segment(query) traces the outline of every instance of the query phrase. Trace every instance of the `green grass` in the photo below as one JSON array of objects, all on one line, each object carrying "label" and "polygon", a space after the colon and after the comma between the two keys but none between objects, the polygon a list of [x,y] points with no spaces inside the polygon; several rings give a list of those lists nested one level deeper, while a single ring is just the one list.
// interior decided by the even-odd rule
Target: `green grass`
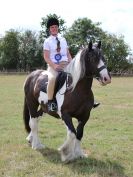
[{"label": "green grass", "polygon": [[57,149],[64,141],[66,137],[66,129],[62,121],[48,116],[44,117],[40,122],[39,131],[39,135],[42,143],[46,145],[46,149],[39,152],[31,149],[28,145],[25,139],[27,135],[25,131],[22,118],[23,104],[23,84],[26,76],[19,76],[9,75],[7,76],[0,76],[0,177],[74,177],[133,177],[133,78],[112,78],[112,84],[104,87],[100,86],[97,81],[94,81],[93,88],[96,100],[100,101],[101,105],[96,109],[91,112],[91,116],[85,127],[84,134],[82,141],[82,146],[86,153],[88,153],[89,157],[85,159],[80,159],[68,164],[63,164],[60,159]]}]

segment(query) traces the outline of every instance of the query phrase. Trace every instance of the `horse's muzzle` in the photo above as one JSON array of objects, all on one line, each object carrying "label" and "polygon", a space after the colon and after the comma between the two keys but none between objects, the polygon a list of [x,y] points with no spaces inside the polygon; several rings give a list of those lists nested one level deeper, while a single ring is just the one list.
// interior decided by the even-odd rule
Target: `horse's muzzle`
[{"label": "horse's muzzle", "polygon": [[111,78],[108,74],[108,76],[105,76],[99,79],[99,82],[102,84],[100,85],[104,85],[103,86],[111,83]]}]

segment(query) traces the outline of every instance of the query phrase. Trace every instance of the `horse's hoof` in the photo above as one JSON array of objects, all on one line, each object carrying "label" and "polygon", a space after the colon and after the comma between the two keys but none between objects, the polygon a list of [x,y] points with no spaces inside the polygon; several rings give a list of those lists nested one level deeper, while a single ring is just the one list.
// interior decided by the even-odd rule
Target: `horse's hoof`
[{"label": "horse's hoof", "polygon": [[37,144],[35,147],[33,144],[32,149],[36,150],[40,150],[45,148],[46,147],[42,144]]},{"label": "horse's hoof", "polygon": [[84,153],[79,157],[84,158],[88,158],[88,154],[84,154]]},{"label": "horse's hoof", "polygon": [[26,139],[28,142],[29,143],[31,144],[33,139],[33,137],[32,136],[28,136]]},{"label": "horse's hoof", "polygon": [[61,153],[64,149],[64,146],[60,146],[57,150]]},{"label": "horse's hoof", "polygon": [[62,148],[60,146],[57,150],[60,152],[61,152]]}]

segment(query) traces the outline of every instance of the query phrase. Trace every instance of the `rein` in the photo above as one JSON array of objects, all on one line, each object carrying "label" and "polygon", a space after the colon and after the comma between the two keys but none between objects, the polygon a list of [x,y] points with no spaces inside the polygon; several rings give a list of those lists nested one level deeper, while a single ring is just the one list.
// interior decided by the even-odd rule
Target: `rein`
[{"label": "rein", "polygon": [[[99,68],[97,68],[97,74],[94,76],[95,75],[85,76],[85,78],[91,78],[96,77],[96,79],[99,79],[99,73],[104,69],[106,69],[106,66],[104,65]],[[59,92],[60,95],[62,95],[67,91],[71,89],[71,85],[69,85],[69,75],[71,78],[71,74],[67,72],[65,73],[67,73],[66,86],[66,91],[63,93],[61,93]]]},{"label": "rein", "polygon": [[[106,66],[104,65],[99,68],[97,68],[97,72],[94,76],[93,74],[89,76],[85,76],[85,78],[94,78],[94,77],[98,80],[99,80],[99,76],[100,72],[104,69],[106,69]],[[66,85],[66,89],[64,93],[61,93],[59,92],[60,95],[64,95],[65,93],[66,92],[71,89],[71,83],[69,86],[69,77],[71,77],[71,74],[67,72],[64,72],[67,74]]]},{"label": "rein", "polygon": [[72,88],[70,83],[70,86],[69,83],[69,77],[71,77],[71,74],[67,72],[66,72],[62,71],[67,74],[66,83],[66,90],[62,93],[61,94],[59,90],[59,94],[62,95],[63,95]]}]

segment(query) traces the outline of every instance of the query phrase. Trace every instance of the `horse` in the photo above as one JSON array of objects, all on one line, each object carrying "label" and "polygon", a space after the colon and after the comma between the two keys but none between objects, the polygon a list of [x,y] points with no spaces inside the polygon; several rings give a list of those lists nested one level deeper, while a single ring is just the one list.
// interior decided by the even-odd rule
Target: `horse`
[{"label": "horse", "polygon": [[[93,45],[90,41],[87,47],[79,51],[66,68],[63,75],[58,78],[56,90],[54,96],[58,106],[57,112],[49,113],[47,109],[47,101],[48,103],[47,91],[48,75],[49,75],[48,71],[44,70],[36,70],[30,73],[27,77],[24,84],[24,105],[23,116],[25,128],[29,134],[26,139],[31,145],[33,149],[40,149],[44,148],[43,143],[42,145],[38,136],[38,125],[39,119],[43,114],[48,113],[54,117],[62,119],[67,128],[67,137],[63,145],[58,149],[60,153],[62,162],[69,162],[77,158],[86,157],[86,155],[83,151],[81,147],[81,142],[83,135],[84,127],[90,116],[90,113],[93,107],[94,103],[94,97],[92,89],[93,78],[96,76],[101,85],[106,85],[111,83],[111,77],[105,63],[105,59],[101,49],[101,42],[97,43],[97,45]],[[73,118],[77,119],[78,124],[76,128],[73,123]]]}]

